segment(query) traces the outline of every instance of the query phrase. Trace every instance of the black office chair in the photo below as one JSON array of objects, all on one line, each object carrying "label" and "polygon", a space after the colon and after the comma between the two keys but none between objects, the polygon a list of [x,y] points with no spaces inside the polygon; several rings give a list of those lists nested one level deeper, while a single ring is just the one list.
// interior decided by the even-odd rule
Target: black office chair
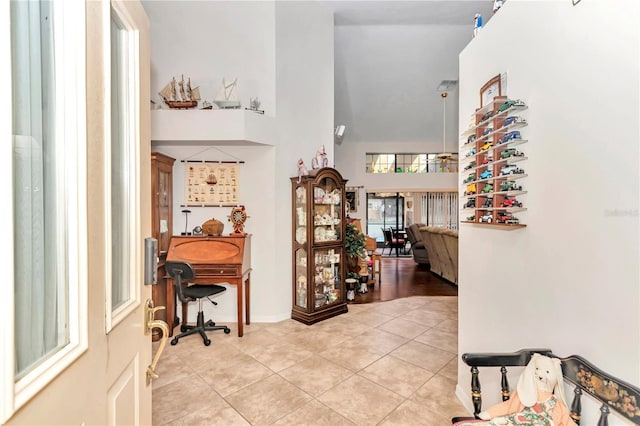
[{"label": "black office chair", "polygon": [[211,342],[204,331],[223,330],[225,334],[229,334],[230,330],[227,326],[217,325],[211,320],[204,322],[204,315],[202,307],[202,299],[206,297],[212,304],[217,305],[215,301],[211,300],[210,296],[222,293],[227,290],[224,286],[212,284],[201,284],[188,286],[183,288],[183,284],[186,284],[194,279],[196,275],[194,269],[189,263],[183,262],[165,262],[165,269],[174,282],[176,294],[181,302],[186,303],[197,300],[199,305],[199,310],[197,316],[196,326],[186,325],[186,318],[182,318],[182,324],[180,328],[181,333],[175,336],[171,341],[171,345],[176,345],[181,338],[192,334],[199,333],[203,339],[205,346],[209,346]]}]

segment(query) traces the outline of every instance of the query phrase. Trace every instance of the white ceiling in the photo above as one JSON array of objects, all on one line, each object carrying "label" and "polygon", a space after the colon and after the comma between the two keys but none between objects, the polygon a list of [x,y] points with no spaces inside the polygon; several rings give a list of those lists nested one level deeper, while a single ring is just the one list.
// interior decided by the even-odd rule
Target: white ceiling
[{"label": "white ceiling", "polygon": [[[443,140],[443,102],[437,89],[441,80],[458,80],[458,55],[472,39],[474,15],[481,12],[486,23],[492,14],[492,2],[488,0],[446,1],[322,1],[335,12],[335,123],[347,125],[343,142],[436,142],[441,148]],[[458,93],[454,88],[446,100],[447,150],[456,150],[458,129],[457,104]]]}]

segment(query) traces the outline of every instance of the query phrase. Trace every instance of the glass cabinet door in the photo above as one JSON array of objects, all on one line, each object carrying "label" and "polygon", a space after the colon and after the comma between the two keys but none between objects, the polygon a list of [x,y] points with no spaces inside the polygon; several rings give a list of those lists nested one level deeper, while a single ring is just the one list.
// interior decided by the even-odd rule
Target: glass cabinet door
[{"label": "glass cabinet door", "polygon": [[298,186],[295,191],[295,239],[298,244],[307,244],[307,211],[306,192],[306,188],[302,186]]},{"label": "glass cabinet door", "polygon": [[174,213],[171,210],[171,182],[172,174],[159,169],[158,178],[158,202],[159,236],[158,247],[161,254],[166,253],[168,250],[171,236],[170,233],[170,228],[171,222],[169,216]]},{"label": "glass cabinet door", "polygon": [[296,306],[306,309],[308,305],[307,304],[307,267],[308,263],[307,257],[307,253],[305,249],[297,249],[295,256],[295,273],[296,279],[295,302]]},{"label": "glass cabinet door", "polygon": [[320,180],[317,184],[313,186],[313,210],[312,214],[314,226],[313,238],[315,243],[330,242],[341,241],[342,237],[341,233],[342,211],[342,190],[339,184],[331,178],[327,177]]},{"label": "glass cabinet door", "polygon": [[327,249],[316,249],[314,252],[314,264],[315,268],[313,281],[315,293],[313,297],[314,307],[317,309],[335,302],[341,301],[341,249],[329,248]]}]

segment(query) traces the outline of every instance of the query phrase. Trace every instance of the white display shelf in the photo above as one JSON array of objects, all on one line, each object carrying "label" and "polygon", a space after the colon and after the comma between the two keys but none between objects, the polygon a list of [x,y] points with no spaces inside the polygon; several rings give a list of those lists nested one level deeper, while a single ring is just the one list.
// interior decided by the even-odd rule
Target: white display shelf
[{"label": "white display shelf", "polygon": [[156,109],[151,111],[151,141],[156,142],[213,142],[236,145],[250,145],[254,144],[275,145],[277,141],[275,119],[252,111],[238,109],[184,110]]}]

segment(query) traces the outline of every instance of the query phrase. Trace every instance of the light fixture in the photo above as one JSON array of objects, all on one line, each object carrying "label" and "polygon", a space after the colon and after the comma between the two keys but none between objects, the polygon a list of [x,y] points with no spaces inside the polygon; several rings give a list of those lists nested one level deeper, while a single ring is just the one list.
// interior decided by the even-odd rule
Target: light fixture
[{"label": "light fixture", "polygon": [[346,129],[346,126],[344,125],[339,125],[335,128],[334,132],[335,140],[339,145],[341,143]]},{"label": "light fixture", "polygon": [[446,151],[446,98],[448,97],[448,93],[456,88],[458,81],[456,80],[442,80],[438,86],[437,89],[443,101],[443,143],[442,152],[437,155],[438,159],[442,160],[443,163],[447,160],[454,156],[452,153]]},{"label": "light fixture", "polygon": [[446,160],[452,157],[453,153],[446,152],[446,99],[449,93],[445,91],[440,94],[443,100],[443,147],[442,152],[437,155],[437,158],[441,160]]}]

